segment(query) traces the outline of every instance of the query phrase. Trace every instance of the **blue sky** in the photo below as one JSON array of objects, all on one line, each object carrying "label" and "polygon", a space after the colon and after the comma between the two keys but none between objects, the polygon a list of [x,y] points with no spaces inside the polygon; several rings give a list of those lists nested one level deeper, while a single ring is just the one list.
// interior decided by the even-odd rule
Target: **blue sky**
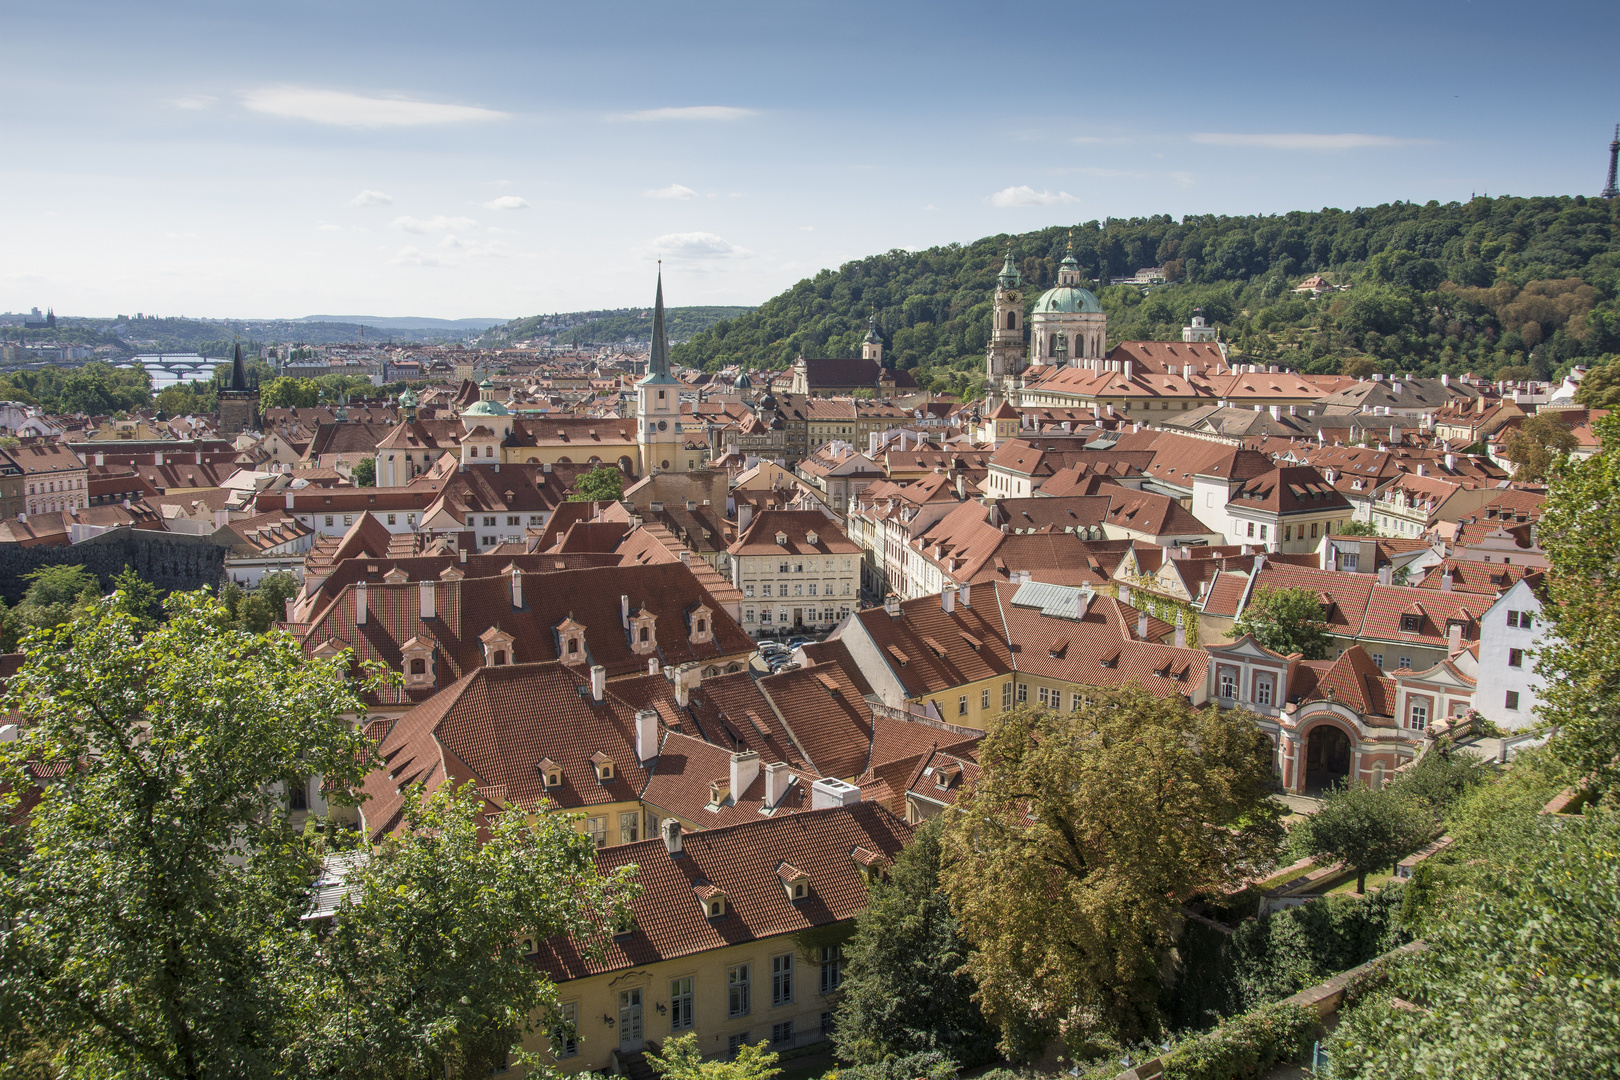
[{"label": "blue sky", "polygon": [[502,317],[649,302],[656,259],[664,258],[669,303],[757,303],[810,273],[868,254],[1117,215],[1268,212],[1500,194],[1594,194],[1602,185],[1607,143],[1620,116],[1620,4],[1433,1],[1337,4],[647,3],[113,3],[0,3],[0,309],[249,317],[345,314]]}]

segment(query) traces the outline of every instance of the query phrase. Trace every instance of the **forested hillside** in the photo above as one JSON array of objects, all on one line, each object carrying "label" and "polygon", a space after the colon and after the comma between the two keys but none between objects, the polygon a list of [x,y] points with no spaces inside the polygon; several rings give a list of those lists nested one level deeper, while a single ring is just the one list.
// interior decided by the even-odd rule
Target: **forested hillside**
[{"label": "forested hillside", "polygon": [[[868,315],[875,311],[891,356],[925,385],[966,387],[982,362],[995,277],[1010,239],[1031,302],[1054,281],[1068,238],[1089,278],[1127,276],[1140,267],[1162,265],[1171,283],[1145,293],[1136,286],[1109,286],[1098,291],[1109,318],[1109,340],[1176,338],[1196,306],[1219,327],[1238,355],[1315,372],[1354,368],[1432,373],[1513,369],[1547,378],[1578,361],[1620,351],[1620,204],[1577,197],[1477,198],[1462,204],[1394,204],[1344,211],[1295,212],[1277,216],[1114,219],[910,252],[892,250],[807,278],[748,314],[722,321],[672,350],[679,363],[712,368],[735,362],[780,369],[799,355],[856,355]],[[1313,298],[1295,296],[1291,288],[1312,272],[1351,288]]]},{"label": "forested hillside", "polygon": [[[650,308],[610,310],[559,315],[526,317],[491,329],[479,343],[492,346],[539,336],[553,336],[557,344],[581,345],[615,343],[630,338],[640,342],[651,339],[652,317]],[[666,332],[671,341],[682,341],[723,321],[744,315],[754,309],[740,306],[694,306],[666,308]]]}]

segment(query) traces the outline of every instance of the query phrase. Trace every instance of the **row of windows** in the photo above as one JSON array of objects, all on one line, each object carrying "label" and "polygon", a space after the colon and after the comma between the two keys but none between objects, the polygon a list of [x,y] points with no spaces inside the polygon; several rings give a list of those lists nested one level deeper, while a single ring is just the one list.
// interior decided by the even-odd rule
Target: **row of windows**
[{"label": "row of windows", "polygon": [[41,482],[36,485],[32,483],[28,485],[28,495],[55,493],[60,491],[81,490],[86,486],[85,481],[81,479]]},{"label": "row of windows", "polygon": [[[692,1029],[695,1024],[695,976],[686,976],[671,980],[668,1012],[671,1035]],[[728,1018],[739,1018],[752,1013],[752,964],[744,963],[727,968],[726,986]],[[770,984],[771,1008],[793,1004],[795,997],[795,955],[788,953],[770,958]],[[644,1033],[643,989],[635,988],[618,993],[620,1039],[639,1042]],[[566,1002],[561,1005],[561,1023],[552,1033],[553,1052],[559,1058],[573,1057],[578,1054],[578,1002]],[[827,995],[837,992],[842,982],[841,946],[822,946],[820,951],[819,982],[820,994]],[[772,1043],[792,1043],[794,1036],[792,1020],[773,1024]],[[747,1032],[731,1036],[734,1042],[727,1051],[734,1056],[737,1048],[748,1041]],[[830,1028],[830,1013],[824,1013],[821,1020],[824,1033]]]},{"label": "row of windows", "polygon": [[[807,566],[810,573],[818,572],[816,561],[812,559],[806,562],[791,562],[783,561],[778,563],[776,572],[780,574],[794,573],[799,574],[805,573]],[[837,559],[833,557],[826,557],[824,570],[831,571],[837,568]],[[751,575],[767,571],[755,564],[750,564],[745,568],[745,572]],[[852,569],[853,561],[851,557],[845,557],[842,561],[842,569],[846,571]]]},{"label": "row of windows", "polygon": [[[788,608],[781,608],[774,613],[769,609],[760,609],[757,613],[757,620],[759,624],[788,623],[793,620]],[[836,610],[831,607],[820,609],[820,622],[831,623],[836,619],[841,620],[848,617],[851,611],[849,605],[843,605]],[[744,610],[744,624],[756,623],[756,609],[749,607]],[[816,621],[818,608],[801,609],[803,613],[802,618],[807,621]]]},{"label": "row of windows", "polygon": [[[807,587],[804,583],[795,584],[792,596],[818,596],[818,582],[810,582]],[[820,595],[835,596],[835,587],[833,582],[820,583]],[[760,595],[766,599],[773,596],[773,585],[768,582],[760,585]],[[744,594],[746,598],[755,598],[755,584],[744,584]],[[852,594],[852,584],[846,580],[843,584],[842,593],[847,596]],[[789,596],[788,585],[783,582],[779,595],[783,597]]]}]

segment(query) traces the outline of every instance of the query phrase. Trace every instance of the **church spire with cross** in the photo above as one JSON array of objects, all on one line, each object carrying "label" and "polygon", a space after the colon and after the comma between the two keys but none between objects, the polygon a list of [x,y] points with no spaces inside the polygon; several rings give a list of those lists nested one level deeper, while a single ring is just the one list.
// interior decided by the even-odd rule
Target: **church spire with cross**
[{"label": "church spire with cross", "polygon": [[681,430],[680,391],[683,384],[670,375],[667,337],[660,262],[655,303],[651,346],[647,374],[636,383],[637,403],[637,436],[641,470],[645,475],[657,471],[689,471],[696,467],[696,450],[688,450]]},{"label": "church spire with cross", "polygon": [[661,274],[661,259],[658,273],[648,373],[669,377],[668,351]]}]

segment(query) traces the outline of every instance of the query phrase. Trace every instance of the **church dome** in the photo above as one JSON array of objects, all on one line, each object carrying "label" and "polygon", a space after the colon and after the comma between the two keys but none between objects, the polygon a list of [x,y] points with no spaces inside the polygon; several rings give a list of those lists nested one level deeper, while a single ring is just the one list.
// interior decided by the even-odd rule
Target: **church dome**
[{"label": "church dome", "polygon": [[463,411],[462,415],[475,417],[488,416],[507,416],[511,414],[504,405],[492,400],[481,400],[472,404]]},{"label": "church dome", "polygon": [[1072,313],[1101,314],[1102,309],[1095,295],[1086,289],[1069,285],[1060,285],[1043,293],[1036,302],[1033,309],[1033,313]]},{"label": "church dome", "polygon": [[740,370],[732,385],[734,389],[743,390],[751,389],[752,384],[747,372],[746,368]]}]

